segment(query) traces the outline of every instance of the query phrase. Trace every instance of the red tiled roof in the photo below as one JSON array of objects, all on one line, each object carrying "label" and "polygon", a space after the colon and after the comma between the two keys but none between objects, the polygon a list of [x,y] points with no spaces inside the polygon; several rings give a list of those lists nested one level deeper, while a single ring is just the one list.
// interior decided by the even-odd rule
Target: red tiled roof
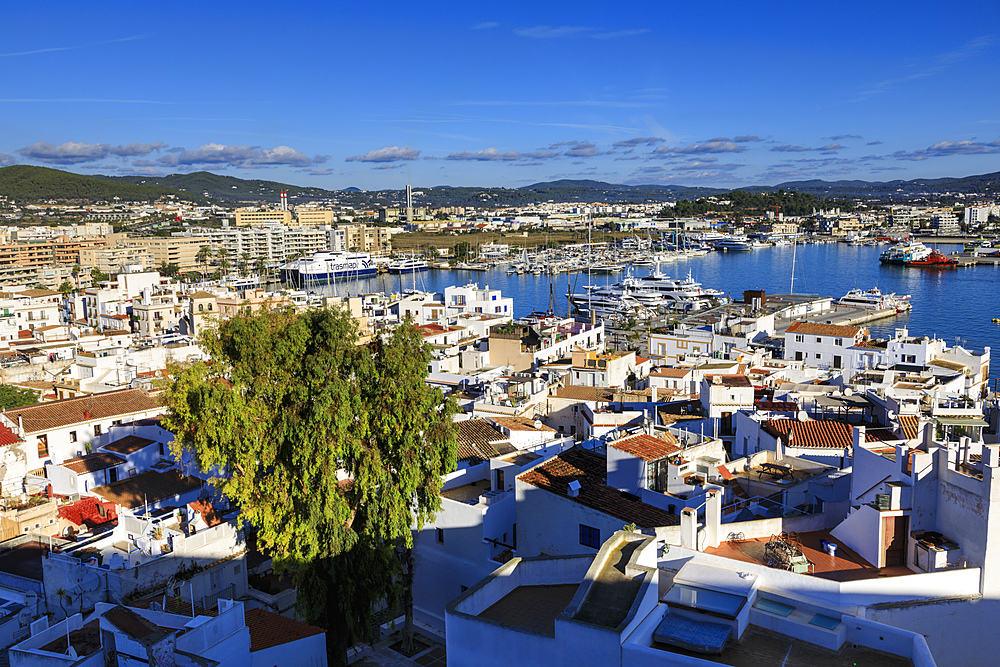
[{"label": "red tiled roof", "polygon": [[611,389],[600,387],[592,387],[572,385],[559,389],[556,395],[559,398],[584,401],[605,402],[612,402],[614,397],[614,393]]},{"label": "red tiled roof", "polygon": [[161,403],[141,389],[122,390],[11,409],[7,411],[7,417],[15,423],[21,418],[26,433],[38,433],[74,424],[95,421],[128,414],[153,410],[162,407]]},{"label": "red tiled roof", "polygon": [[78,474],[84,474],[106,469],[114,466],[126,463],[126,460],[113,454],[105,452],[96,452],[80,457],[74,458],[63,461],[62,466]]},{"label": "red tiled roof", "polygon": [[537,432],[542,431],[549,432],[553,432],[556,430],[543,424],[536,426],[535,421],[523,417],[509,416],[497,416],[488,418],[499,426],[507,428],[513,431],[524,431]]},{"label": "red tiled roof", "polygon": [[797,447],[834,448],[851,448],[853,441],[852,429],[849,425],[843,422],[828,420],[811,420],[803,422],[790,419],[764,421],[763,426],[765,431],[769,432],[772,436],[784,438],[788,446]]},{"label": "red tiled roof", "polygon": [[10,445],[22,441],[12,430],[1,424],[0,425],[0,446]]},{"label": "red tiled roof", "polygon": [[[606,484],[606,459],[598,454],[574,448],[557,455],[548,461],[520,475],[519,480],[608,515],[627,523],[634,523],[641,528],[650,528],[679,524],[679,516],[645,503],[635,497],[624,494]],[[573,498],[568,496],[568,483],[578,481],[581,486],[578,496]]]},{"label": "red tiled roof", "polygon": [[694,369],[692,368],[679,368],[670,367],[666,368],[661,368],[654,371],[650,372],[650,376],[674,378],[680,378],[685,377],[691,373]]},{"label": "red tiled roof", "polygon": [[655,461],[680,451],[682,449],[676,445],[677,439],[668,434],[671,440],[664,439],[643,433],[638,435],[625,438],[609,443],[609,446],[637,457],[645,461]]},{"label": "red tiled roof", "polygon": [[[456,440],[458,461],[487,460],[508,452],[514,448],[506,444],[506,436],[496,430],[490,422],[485,419],[470,419],[458,423],[458,432]],[[503,445],[503,453],[499,445]]]},{"label": "red tiled roof", "polygon": [[[58,516],[74,523],[79,526],[85,523],[89,526],[99,525],[117,520],[117,509],[113,503],[103,503],[98,499],[92,496],[83,498],[76,502],[60,506],[58,510]],[[100,515],[103,507],[104,516]]]},{"label": "red tiled roof", "polygon": [[244,614],[245,622],[250,634],[250,653],[255,652],[296,641],[327,632],[322,629],[297,620],[291,619],[260,608],[246,610]]},{"label": "red tiled roof", "polygon": [[787,333],[796,333],[809,335],[832,336],[846,337],[853,339],[864,328],[853,326],[842,326],[807,322],[795,321],[787,329]]},{"label": "red tiled roof", "polygon": [[188,503],[188,507],[199,514],[204,522],[210,527],[218,525],[223,522],[223,518],[210,502],[206,499],[201,499],[193,502]]},{"label": "red tiled roof", "polygon": [[899,416],[898,419],[899,423],[905,438],[909,440],[916,439],[918,436],[919,417],[912,415],[907,415],[903,416]]}]

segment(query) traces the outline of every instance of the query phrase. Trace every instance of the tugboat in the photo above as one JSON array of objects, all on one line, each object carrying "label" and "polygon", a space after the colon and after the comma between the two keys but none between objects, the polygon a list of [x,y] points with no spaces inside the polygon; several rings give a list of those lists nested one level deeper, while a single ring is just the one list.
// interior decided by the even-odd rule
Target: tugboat
[{"label": "tugboat", "polygon": [[905,266],[911,267],[932,268],[954,268],[958,266],[958,259],[946,256],[935,248],[928,256],[920,259],[912,259],[904,262]]}]

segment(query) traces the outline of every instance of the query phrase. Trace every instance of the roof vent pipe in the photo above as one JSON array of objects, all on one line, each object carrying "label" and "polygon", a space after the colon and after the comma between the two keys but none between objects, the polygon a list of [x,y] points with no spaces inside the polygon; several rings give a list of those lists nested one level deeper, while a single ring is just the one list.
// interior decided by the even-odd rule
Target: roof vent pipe
[{"label": "roof vent pipe", "polygon": [[578,497],[581,486],[580,481],[574,480],[568,484],[568,493],[569,497]]}]

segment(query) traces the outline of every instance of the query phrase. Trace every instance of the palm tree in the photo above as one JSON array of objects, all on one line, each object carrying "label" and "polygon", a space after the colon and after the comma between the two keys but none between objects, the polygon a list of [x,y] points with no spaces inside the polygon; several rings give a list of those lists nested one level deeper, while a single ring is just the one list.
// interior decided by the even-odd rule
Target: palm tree
[{"label": "palm tree", "polygon": [[220,274],[224,278],[228,271],[230,265],[229,258],[229,252],[227,248],[221,247],[216,252],[217,257],[219,258]]},{"label": "palm tree", "polygon": [[199,248],[195,259],[204,266],[203,276],[207,274],[209,261],[211,258],[213,253],[210,247],[206,245]]},{"label": "palm tree", "polygon": [[249,271],[251,264],[251,260],[252,258],[249,252],[243,252],[240,256],[240,272],[242,277],[246,277]]},{"label": "palm tree", "polygon": [[258,255],[254,262],[254,272],[257,274],[258,278],[267,277],[268,266],[264,258]]}]

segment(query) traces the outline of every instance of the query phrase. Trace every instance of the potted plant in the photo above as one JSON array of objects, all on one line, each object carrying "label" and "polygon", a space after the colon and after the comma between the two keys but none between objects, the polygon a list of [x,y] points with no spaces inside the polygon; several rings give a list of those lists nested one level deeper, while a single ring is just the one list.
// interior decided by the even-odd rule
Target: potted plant
[{"label": "potted plant", "polygon": [[162,549],[164,541],[164,533],[162,527],[158,526],[153,529],[151,536],[154,547],[152,551],[155,553],[162,552]]}]

